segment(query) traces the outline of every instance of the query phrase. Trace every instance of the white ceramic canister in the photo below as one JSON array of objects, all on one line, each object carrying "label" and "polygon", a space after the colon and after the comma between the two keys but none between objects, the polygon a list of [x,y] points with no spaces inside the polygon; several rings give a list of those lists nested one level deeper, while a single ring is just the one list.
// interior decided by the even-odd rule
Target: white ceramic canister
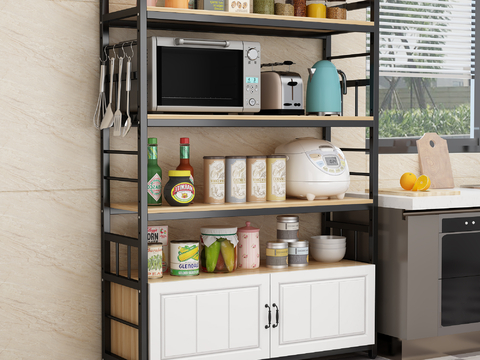
[{"label": "white ceramic canister", "polygon": [[247,191],[246,198],[247,202],[266,202],[266,173],[267,169],[266,162],[266,156],[263,156],[247,156],[246,160],[247,168]]},{"label": "white ceramic canister", "polygon": [[282,241],[290,242],[298,240],[299,226],[299,217],[295,215],[278,215],[277,218],[277,240]]},{"label": "white ceramic canister", "polygon": [[223,204],[225,201],[225,157],[221,156],[204,156],[204,203],[213,204]]},{"label": "white ceramic canister", "polygon": [[246,156],[225,156],[226,168],[226,177],[225,181],[226,187],[226,197],[225,201],[229,203],[242,203],[246,202]]},{"label": "white ceramic canister", "polygon": [[159,243],[148,243],[148,279],[160,278],[164,277],[163,276],[163,272],[162,270],[163,266],[162,261],[163,263],[163,245],[160,241]]},{"label": "white ceramic canister", "polygon": [[266,267],[274,269],[283,269],[288,267],[288,243],[276,242],[267,242],[266,247]]},{"label": "white ceramic canister", "polygon": [[170,242],[170,274],[176,276],[193,276],[199,274],[199,241],[191,240],[174,240]]},{"label": "white ceramic canister", "polygon": [[238,268],[247,269],[255,269],[259,267],[260,260],[259,243],[259,228],[257,228],[250,226],[251,223],[247,221],[246,226],[238,229],[237,234],[239,243],[238,246],[238,257],[237,264]]},{"label": "white ceramic canister", "polygon": [[309,261],[309,242],[305,240],[299,240],[301,241],[289,242],[288,245],[288,265],[294,267],[303,267],[308,265]]},{"label": "white ceramic canister", "polygon": [[286,201],[286,155],[268,155],[267,158],[267,201]]}]

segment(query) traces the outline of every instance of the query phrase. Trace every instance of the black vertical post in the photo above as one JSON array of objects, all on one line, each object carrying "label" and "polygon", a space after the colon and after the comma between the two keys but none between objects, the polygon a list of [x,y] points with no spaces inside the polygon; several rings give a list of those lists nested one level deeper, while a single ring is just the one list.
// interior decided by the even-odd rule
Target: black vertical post
[{"label": "black vertical post", "polygon": [[471,40],[472,42],[471,47],[472,45],[472,54],[474,58],[474,71],[472,74],[472,79],[474,83],[474,104],[471,104],[471,108],[473,105],[474,113],[473,115],[474,119],[474,132],[473,130],[474,139],[476,139],[476,146],[480,145],[480,113],[477,109],[475,105],[480,103],[480,82],[476,82],[476,73],[477,69],[480,69],[480,66],[476,59],[477,59],[475,55],[476,51],[475,44],[475,39],[480,38],[480,26],[476,26],[476,5],[474,5],[472,10],[473,24],[475,27],[475,38]]},{"label": "black vertical post", "polygon": [[137,3],[137,29],[138,79],[139,88],[138,95],[138,121],[139,119],[137,146],[138,148],[138,238],[139,242],[138,253],[139,280],[138,307],[138,318],[139,324],[138,338],[139,360],[148,360],[148,345],[147,341],[148,319],[147,315],[148,305],[148,269],[147,262],[148,258],[147,247],[148,216],[147,195],[147,162],[148,158],[147,151],[148,134],[147,99],[147,11],[146,0],[139,0]]}]

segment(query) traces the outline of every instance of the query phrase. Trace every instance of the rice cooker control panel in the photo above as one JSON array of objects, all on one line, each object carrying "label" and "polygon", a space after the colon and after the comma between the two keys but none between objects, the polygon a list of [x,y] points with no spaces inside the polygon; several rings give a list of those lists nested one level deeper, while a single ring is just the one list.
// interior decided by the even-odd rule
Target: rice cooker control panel
[{"label": "rice cooker control panel", "polygon": [[323,172],[330,175],[340,175],[344,173],[346,169],[346,162],[343,154],[340,149],[336,148],[334,149],[318,149],[306,152],[309,159],[313,164],[313,165],[319,169]]}]

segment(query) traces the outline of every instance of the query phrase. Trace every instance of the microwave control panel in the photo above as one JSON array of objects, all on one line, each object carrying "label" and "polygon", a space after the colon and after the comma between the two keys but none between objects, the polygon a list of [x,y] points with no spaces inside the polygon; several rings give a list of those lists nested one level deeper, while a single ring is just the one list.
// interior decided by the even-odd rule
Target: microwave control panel
[{"label": "microwave control panel", "polygon": [[244,112],[259,112],[261,107],[260,104],[261,95],[260,72],[261,65],[260,50],[260,44],[257,42],[244,42],[244,83]]}]

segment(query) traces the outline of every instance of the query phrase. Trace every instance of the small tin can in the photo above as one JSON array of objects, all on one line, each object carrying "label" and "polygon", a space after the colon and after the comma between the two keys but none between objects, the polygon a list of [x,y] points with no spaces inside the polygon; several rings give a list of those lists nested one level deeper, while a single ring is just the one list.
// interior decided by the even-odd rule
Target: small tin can
[{"label": "small tin can", "polygon": [[266,156],[247,156],[246,160],[247,168],[247,191],[246,198],[247,202],[266,202],[266,174],[267,170],[266,161]]},{"label": "small tin can", "polygon": [[225,156],[226,168],[226,177],[225,181],[226,187],[226,197],[225,201],[229,203],[242,203],[246,202],[246,156]]},{"label": "small tin can", "polygon": [[267,158],[267,201],[286,201],[286,155],[268,155]]},{"label": "small tin can", "polygon": [[148,279],[163,278],[163,273],[162,269],[163,265],[162,263],[163,259],[163,245],[160,241],[160,243],[148,243]]},{"label": "small tin can", "polygon": [[199,241],[191,240],[175,240],[170,242],[170,275],[179,276],[193,276],[199,274]]},{"label": "small tin can", "polygon": [[213,204],[221,204],[225,203],[225,156],[204,156],[204,203]]},{"label": "small tin can", "polygon": [[299,226],[299,217],[295,215],[278,215],[277,218],[277,240],[282,241],[290,242],[298,240]]},{"label": "small tin can", "polygon": [[288,265],[294,267],[303,267],[308,265],[309,259],[309,242],[305,240],[302,240],[294,242],[288,242]]},{"label": "small tin can", "polygon": [[274,269],[283,269],[288,267],[288,243],[276,242],[267,242],[266,247],[266,267]]}]

